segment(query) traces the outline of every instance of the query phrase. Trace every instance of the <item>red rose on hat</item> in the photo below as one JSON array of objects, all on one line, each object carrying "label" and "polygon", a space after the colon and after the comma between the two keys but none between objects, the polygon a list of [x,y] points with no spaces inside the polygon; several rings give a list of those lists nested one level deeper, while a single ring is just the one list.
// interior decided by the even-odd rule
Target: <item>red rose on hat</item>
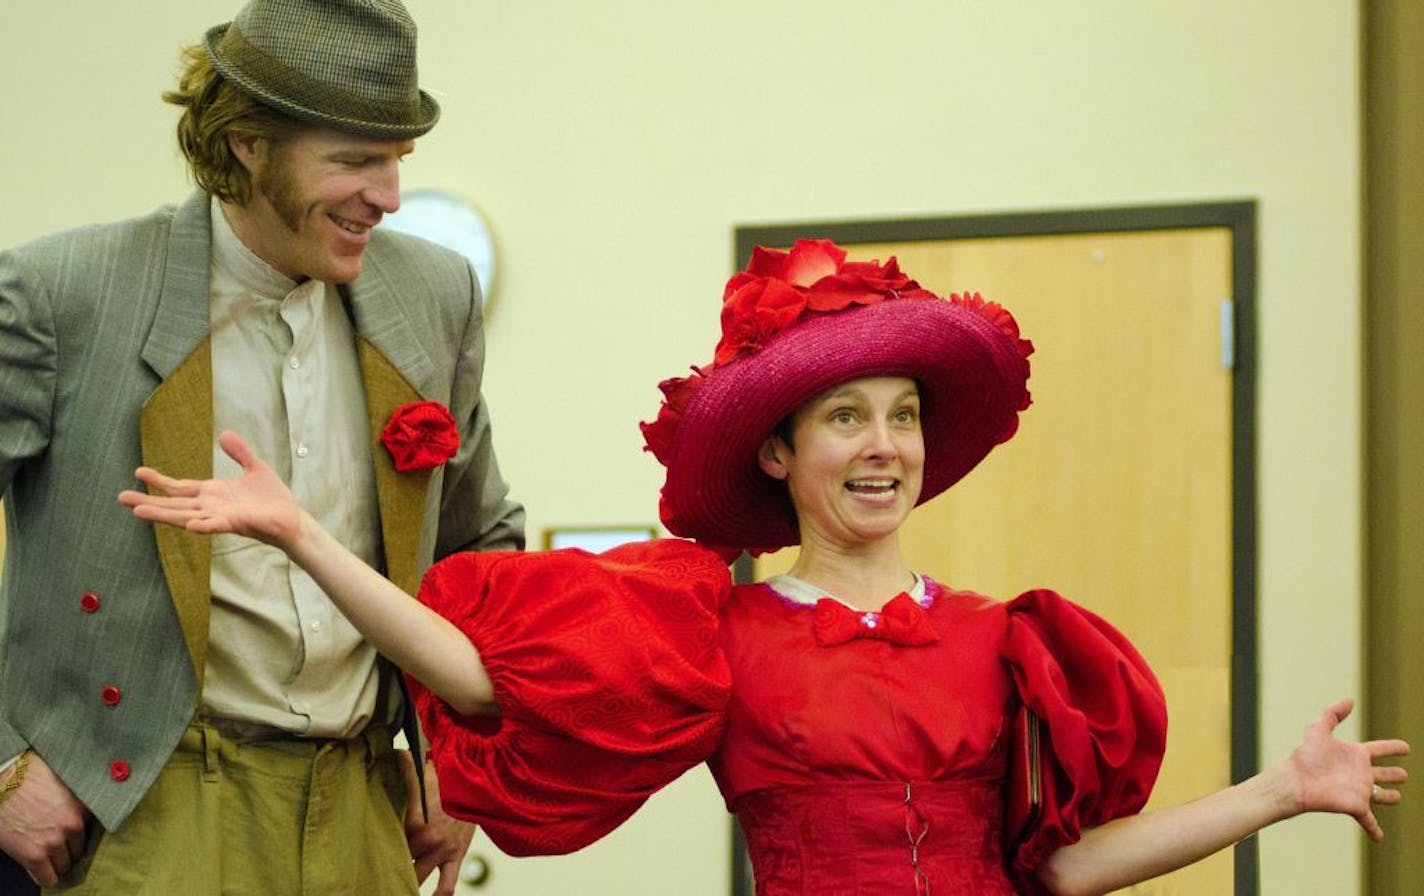
[{"label": "red rose on hat", "polygon": [[938,297],[901,272],[893,256],[884,264],[874,261],[846,262],[846,252],[828,240],[798,240],[788,252],[756,246],[747,269],[731,277],[724,291],[722,314],[722,338],[716,349],[714,366],[723,366],[741,356],[759,351],[770,338],[795,325],[807,313],[839,311],[853,305],[872,305],[888,299],[934,299]]},{"label": "red rose on hat", "polygon": [[440,466],[457,454],[460,442],[458,430],[453,416],[443,404],[433,401],[419,401],[402,405],[395,410],[380,435],[380,440],[390,454],[397,472],[407,472],[430,469]]},{"label": "red rose on hat", "polygon": [[808,305],[802,292],[780,280],[769,278],[756,278],[740,287],[725,300],[722,311],[723,337],[716,349],[714,364],[720,365],[728,363],[739,355],[758,350],[768,339],[794,323]]}]

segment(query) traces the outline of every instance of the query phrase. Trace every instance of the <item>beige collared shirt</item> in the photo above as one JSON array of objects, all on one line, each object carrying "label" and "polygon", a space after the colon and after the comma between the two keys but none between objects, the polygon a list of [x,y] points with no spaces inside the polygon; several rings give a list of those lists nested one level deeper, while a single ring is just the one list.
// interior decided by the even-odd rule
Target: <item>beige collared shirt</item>
[{"label": "beige collared shirt", "polygon": [[[338,539],[366,562],[374,564],[380,555],[379,522],[363,392],[352,327],[335,286],[314,281],[295,284],[254,255],[237,239],[215,199],[211,207],[213,233],[210,300],[215,434],[229,428],[243,436],[289,485],[298,501]],[[305,573],[276,549],[244,537],[220,534],[212,540],[212,626],[201,712],[233,731],[258,735],[278,730],[306,736],[347,737],[359,732],[371,718],[378,684],[374,651]],[[234,476],[241,470],[214,444],[214,476]]]}]

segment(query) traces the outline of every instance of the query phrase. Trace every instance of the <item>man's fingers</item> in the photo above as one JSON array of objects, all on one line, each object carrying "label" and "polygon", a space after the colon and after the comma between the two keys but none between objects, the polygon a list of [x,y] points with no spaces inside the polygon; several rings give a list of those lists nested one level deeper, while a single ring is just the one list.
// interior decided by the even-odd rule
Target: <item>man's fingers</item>
[{"label": "man's fingers", "polygon": [[414,858],[414,865],[417,882],[423,883],[436,866],[434,858],[427,854]]},{"label": "man's fingers", "polygon": [[22,863],[28,874],[42,887],[52,887],[57,886],[60,874],[47,854],[38,861],[31,863]]},{"label": "man's fingers", "polygon": [[439,865],[439,878],[436,889],[432,892],[432,896],[454,896],[458,882],[462,860],[458,859],[452,859]]},{"label": "man's fingers", "polygon": [[66,844],[68,856],[68,864],[70,868],[79,862],[85,854],[88,831],[81,825],[70,830],[66,838]]}]

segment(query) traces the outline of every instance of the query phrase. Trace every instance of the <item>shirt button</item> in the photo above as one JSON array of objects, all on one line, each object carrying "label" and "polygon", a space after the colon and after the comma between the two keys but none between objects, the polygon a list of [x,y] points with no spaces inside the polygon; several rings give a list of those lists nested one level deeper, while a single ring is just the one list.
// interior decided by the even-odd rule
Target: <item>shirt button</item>
[{"label": "shirt button", "polygon": [[101,699],[104,705],[111,707],[116,706],[121,702],[122,694],[118,687],[111,684],[104,686],[101,690]]},{"label": "shirt button", "polygon": [[129,778],[131,771],[129,764],[122,760],[115,760],[111,763],[109,771],[111,778],[117,782],[124,782]]},{"label": "shirt button", "polygon": [[322,627],[321,620],[315,620],[311,623],[310,627],[313,632],[319,632]]},{"label": "shirt button", "polygon": [[81,596],[80,603],[82,610],[87,613],[95,613],[100,609],[101,603],[100,597],[95,592],[84,592]]},{"label": "shirt button", "polygon": [[288,362],[291,369],[298,369],[303,365],[300,359],[295,357],[291,357]]},{"label": "shirt button", "polygon": [[305,444],[299,444],[296,450],[296,455],[300,458],[304,458],[308,456],[309,450]]}]

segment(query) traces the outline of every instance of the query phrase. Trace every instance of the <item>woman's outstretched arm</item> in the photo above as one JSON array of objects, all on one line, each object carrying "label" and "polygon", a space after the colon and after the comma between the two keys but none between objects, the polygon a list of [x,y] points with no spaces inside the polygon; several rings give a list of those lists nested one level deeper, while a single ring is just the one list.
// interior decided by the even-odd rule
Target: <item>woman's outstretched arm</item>
[{"label": "woman's outstretched arm", "polygon": [[236,434],[226,430],[219,436],[219,444],[244,472],[229,480],[176,480],[150,468],[139,468],[135,476],[153,491],[124,490],[118,500],[140,518],[202,534],[236,533],[274,545],[305,570],[375,648],[463,714],[497,712],[491,682],[475,647],[455,626],[408,595],[343,546],[300,506],[276,473]]},{"label": "woman's outstretched arm", "polygon": [[1273,823],[1306,812],[1334,812],[1353,816],[1371,839],[1380,840],[1385,836],[1372,810],[1372,804],[1396,804],[1401,798],[1396,786],[1408,778],[1404,768],[1377,764],[1378,760],[1407,755],[1410,746],[1402,740],[1383,740],[1358,743],[1335,738],[1333,730],[1352,711],[1353,701],[1346,698],[1329,707],[1306,728],[1301,744],[1287,757],[1248,780],[1189,803],[1125,817],[1084,832],[1082,839],[1053,853],[1038,872],[1042,881],[1054,893],[1074,896],[1105,893],[1184,867]]}]

